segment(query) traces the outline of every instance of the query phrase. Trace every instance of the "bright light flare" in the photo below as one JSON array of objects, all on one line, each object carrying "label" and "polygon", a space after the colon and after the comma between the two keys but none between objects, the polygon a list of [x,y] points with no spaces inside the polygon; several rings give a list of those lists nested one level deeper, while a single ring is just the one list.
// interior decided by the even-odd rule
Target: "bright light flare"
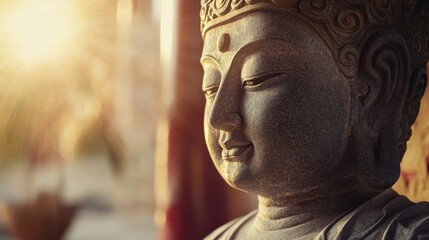
[{"label": "bright light flare", "polygon": [[109,102],[113,92],[110,86],[115,77],[116,55],[121,50],[126,48],[122,45],[118,45],[115,33],[120,29],[116,28],[116,8],[110,5],[111,0],[0,0],[0,99],[0,163],[6,159],[27,159],[35,163],[39,162],[40,154],[33,149],[41,149],[42,155],[49,151],[58,152],[65,158],[72,158],[73,147],[87,128],[99,117],[104,102]]},{"label": "bright light flare", "polygon": [[131,0],[119,0],[117,4],[117,23],[121,25],[128,25],[132,22],[133,14],[133,4]]},{"label": "bright light flare", "polygon": [[11,46],[12,56],[22,63],[33,64],[50,60],[64,59],[66,55],[73,51],[73,46],[77,41],[79,26],[77,18],[73,13],[73,9],[66,1],[58,0],[46,0],[42,1],[21,1],[17,4],[14,7],[3,19],[7,42]]}]

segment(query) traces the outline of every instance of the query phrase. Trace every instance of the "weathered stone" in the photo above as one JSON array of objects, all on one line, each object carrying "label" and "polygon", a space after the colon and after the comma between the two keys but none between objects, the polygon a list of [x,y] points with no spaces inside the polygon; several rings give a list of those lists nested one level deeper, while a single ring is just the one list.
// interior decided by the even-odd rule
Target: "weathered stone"
[{"label": "weathered stone", "polygon": [[429,203],[414,204],[390,189],[399,176],[399,163],[404,153],[426,84],[425,66],[429,56],[429,1],[406,0],[402,1],[342,0],[202,0],[201,27],[204,40],[204,47],[201,60],[204,69],[203,90],[206,94],[205,125],[206,142],[215,166],[226,182],[238,189],[257,194],[259,198],[259,209],[214,231],[207,239],[429,239]]}]

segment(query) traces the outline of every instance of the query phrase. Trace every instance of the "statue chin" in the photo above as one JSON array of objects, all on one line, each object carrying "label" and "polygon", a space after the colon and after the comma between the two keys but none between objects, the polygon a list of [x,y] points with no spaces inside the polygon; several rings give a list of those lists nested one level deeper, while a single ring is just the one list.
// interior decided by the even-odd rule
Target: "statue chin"
[{"label": "statue chin", "polygon": [[389,9],[370,1],[331,1],[317,6],[310,1],[252,1],[211,0],[202,2],[201,21],[204,44],[201,60],[204,71],[202,89],[206,96],[204,128],[206,143],[215,166],[224,180],[237,189],[257,194],[259,198],[259,206],[257,210],[216,230],[207,239],[378,239],[429,238],[429,203],[413,203],[389,188],[399,176],[399,165],[411,125],[418,111],[418,104],[423,94],[417,86],[425,83],[426,79],[418,62],[424,56],[429,57],[429,53],[415,51],[407,43],[408,35],[397,25],[387,27],[386,22],[396,22],[391,19],[399,16],[386,14]]}]

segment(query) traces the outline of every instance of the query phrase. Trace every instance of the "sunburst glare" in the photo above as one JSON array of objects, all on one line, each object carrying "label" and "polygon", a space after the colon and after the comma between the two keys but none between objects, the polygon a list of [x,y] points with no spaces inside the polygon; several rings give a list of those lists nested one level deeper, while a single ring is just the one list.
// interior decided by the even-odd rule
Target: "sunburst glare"
[{"label": "sunburst glare", "polygon": [[[30,151],[33,143],[38,142],[39,145],[44,142],[54,151],[58,151],[62,158],[66,157],[63,145],[74,146],[66,133],[66,129],[80,135],[80,129],[86,128],[98,119],[102,111],[98,106],[81,111],[83,106],[96,106],[105,105],[108,98],[107,93],[113,79],[115,57],[118,47],[115,37],[116,16],[115,9],[109,8],[106,0],[87,1],[75,0],[45,0],[41,1],[21,0],[0,1],[0,99],[1,114],[0,119],[0,149],[7,149],[0,152],[0,160],[6,156],[16,158],[16,153],[24,154],[32,161],[38,161],[38,157]],[[79,125],[79,129],[70,129]],[[44,148],[37,145],[38,150]],[[100,78],[100,68],[103,72]]]},{"label": "sunburst glare", "polygon": [[34,64],[41,61],[56,60],[61,60],[74,49],[72,47],[76,42],[79,35],[80,20],[77,16],[77,12],[65,1],[59,0],[50,0],[46,1],[17,1],[3,18],[3,22],[7,44],[14,50],[13,57],[22,64]]},{"label": "sunburst glare", "polygon": [[[140,234],[146,239],[149,231],[153,236],[155,228],[150,220],[154,199],[149,193],[153,187],[153,153],[159,108],[157,102],[160,97],[159,40],[159,19],[150,11],[152,3],[159,0],[0,0],[0,239],[4,239],[7,230],[13,239],[89,239],[96,235],[101,239],[122,239],[124,231],[133,235]],[[97,234],[111,227],[110,218],[124,227],[102,236]],[[129,232],[129,224],[145,225]],[[95,219],[85,213],[99,211]],[[52,236],[53,232],[66,235],[62,237]],[[144,222],[139,216],[144,209]]]}]

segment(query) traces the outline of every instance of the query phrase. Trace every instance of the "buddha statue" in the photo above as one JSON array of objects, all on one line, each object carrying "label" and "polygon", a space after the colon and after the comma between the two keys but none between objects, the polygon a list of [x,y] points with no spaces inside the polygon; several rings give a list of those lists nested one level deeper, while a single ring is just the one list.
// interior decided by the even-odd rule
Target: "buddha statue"
[{"label": "buddha statue", "polygon": [[429,55],[429,1],[423,0],[202,0],[201,17],[201,28],[204,44],[201,60],[204,71],[202,87],[206,97],[204,132],[209,152],[216,168],[225,181],[234,188],[257,195],[259,204],[256,210],[215,230],[205,239],[271,239],[429,239],[429,203],[414,203],[390,189],[399,176],[401,159],[406,149],[406,143],[411,135],[411,126],[416,118],[427,81],[425,68]]}]

